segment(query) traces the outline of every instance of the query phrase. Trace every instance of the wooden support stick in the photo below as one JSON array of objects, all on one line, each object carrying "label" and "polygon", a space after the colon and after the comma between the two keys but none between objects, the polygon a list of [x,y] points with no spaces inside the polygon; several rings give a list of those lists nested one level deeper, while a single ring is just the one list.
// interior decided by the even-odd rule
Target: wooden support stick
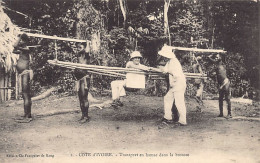
[{"label": "wooden support stick", "polygon": [[18,99],[19,91],[19,86],[18,75],[19,77],[17,70],[15,73],[15,99],[17,100]]}]

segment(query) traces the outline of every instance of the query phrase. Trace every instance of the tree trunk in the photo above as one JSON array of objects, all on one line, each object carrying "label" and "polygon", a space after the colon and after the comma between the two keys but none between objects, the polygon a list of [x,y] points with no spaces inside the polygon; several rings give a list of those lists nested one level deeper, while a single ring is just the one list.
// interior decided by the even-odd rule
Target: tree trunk
[{"label": "tree trunk", "polygon": [[121,9],[124,21],[123,24],[123,25],[125,29],[126,15],[126,5],[125,0],[119,0],[120,8]]},{"label": "tree trunk", "polygon": [[[54,110],[48,111],[43,113],[37,114],[36,117],[44,117],[57,115],[61,114],[76,113],[77,113],[81,111],[77,109],[67,109],[59,110],[61,109],[56,109]],[[111,106],[111,102],[112,101],[108,100],[102,103],[95,104],[91,104],[89,107],[89,109],[100,108],[98,109],[103,109],[105,107],[109,107]]]},{"label": "tree trunk", "polygon": [[[32,101],[35,101],[43,99],[51,95],[52,92],[58,89],[57,87],[53,87],[49,89],[45,92],[37,96],[31,98]],[[20,101],[17,101],[6,106],[13,106],[21,104],[25,103],[24,102],[23,100],[18,100]]]},{"label": "tree trunk", "polygon": [[214,26],[212,30],[212,35],[211,46],[212,50],[214,47],[214,42],[215,32],[215,28]]},{"label": "tree trunk", "polygon": [[[4,87],[7,88],[8,86],[8,75],[9,74],[5,73],[4,78]],[[8,89],[4,89],[4,100],[7,101],[8,99]]]},{"label": "tree trunk", "polygon": [[169,42],[170,47],[171,45],[171,41],[169,28],[168,17],[168,11],[170,3],[170,0],[164,0],[165,4],[164,2],[164,33],[167,38],[168,36]]},{"label": "tree trunk", "polygon": [[[91,33],[91,38],[91,42],[87,41],[87,46],[85,50],[88,52],[91,52],[95,54],[98,54],[100,51],[101,42],[100,33],[99,31],[94,32],[96,33]],[[87,35],[90,34],[90,33],[86,33],[81,27],[81,23],[85,23],[83,22],[84,10],[82,9],[80,9],[77,14],[76,30],[75,37],[79,39],[88,39]],[[95,14],[97,14],[100,20],[101,25],[102,27],[102,23],[100,14],[93,6],[91,7]],[[98,101],[90,94],[92,93],[88,92],[89,96],[89,99],[90,97],[92,101]],[[87,0],[86,2],[85,0],[85,5],[90,5],[89,0]],[[91,78],[91,86],[93,86],[93,75]]]},{"label": "tree trunk", "polygon": [[[7,87],[10,88],[12,87],[11,83],[12,79],[11,78],[11,74],[8,74],[7,78],[8,76],[8,80]],[[7,89],[7,100],[11,100],[12,89]]]},{"label": "tree trunk", "polygon": [[93,33],[91,38],[92,48],[91,50],[96,54],[100,52],[100,48],[101,44],[100,41],[101,43],[100,36],[100,32],[95,32],[97,33]]},{"label": "tree trunk", "polygon": [[[168,19],[168,11],[170,3],[170,0],[164,0],[164,33],[167,38],[168,36],[169,42],[169,46],[171,46],[171,41],[169,28]],[[160,86],[160,82],[159,80],[155,80],[154,83],[154,90],[153,94],[156,95],[158,95],[160,88],[161,90]]]}]

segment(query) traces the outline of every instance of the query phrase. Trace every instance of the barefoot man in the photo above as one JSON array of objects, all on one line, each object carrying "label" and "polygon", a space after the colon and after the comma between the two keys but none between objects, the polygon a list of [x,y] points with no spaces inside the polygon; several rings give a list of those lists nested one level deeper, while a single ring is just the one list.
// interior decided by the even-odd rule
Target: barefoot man
[{"label": "barefoot man", "polygon": [[[90,76],[87,72],[86,70],[76,69],[75,68],[74,75],[77,80],[76,83],[76,91],[77,89],[82,115],[79,121],[81,123],[85,123],[89,121],[88,111],[89,107],[88,94],[90,86]],[[78,46],[78,51],[77,55],[78,63],[83,64],[89,64],[90,62],[90,56],[88,52],[86,52],[86,43],[79,43]]]},{"label": "barefoot man", "polygon": [[29,69],[31,68],[29,67],[30,59],[29,48],[27,47],[29,40],[28,36],[25,34],[23,34],[19,37],[18,42],[15,46],[14,53],[18,53],[19,54],[19,58],[16,66],[18,74],[19,74],[19,91],[20,93],[21,91],[24,102],[24,115],[21,117],[16,119],[16,122],[21,123],[30,123],[28,122],[32,121],[31,110],[32,101],[31,101],[30,82],[33,77],[33,71]]}]

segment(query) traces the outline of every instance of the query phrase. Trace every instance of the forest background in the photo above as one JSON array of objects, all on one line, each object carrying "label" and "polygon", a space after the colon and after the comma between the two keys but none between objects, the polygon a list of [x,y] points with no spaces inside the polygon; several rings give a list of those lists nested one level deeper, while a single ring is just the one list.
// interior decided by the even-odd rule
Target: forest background
[{"label": "forest background", "polygon": [[[4,5],[9,8],[5,11],[11,19],[14,24],[24,28],[31,29],[29,32],[40,32],[47,35],[54,35],[64,37],[91,40],[91,64],[100,65],[124,67],[129,58],[129,54],[134,50],[139,50],[144,56],[143,63],[149,66],[157,66],[158,57],[157,53],[164,43],[172,46],[223,49],[227,51],[225,55],[224,60],[227,66],[227,72],[232,84],[232,96],[237,97],[246,96],[253,99],[259,99],[259,75],[260,71],[259,58],[259,43],[258,12],[259,2],[247,0],[243,1],[189,0],[180,1],[178,0],[147,0],[143,1],[131,0],[44,0],[40,1],[32,0],[4,0]],[[35,74],[32,88],[35,95],[39,93],[42,89],[54,86],[59,86],[59,93],[66,92],[70,94],[75,94],[73,90],[74,82],[72,71],[52,66],[46,61],[55,58],[55,45],[53,40],[31,38],[30,45],[42,45],[32,51],[32,68]],[[196,53],[195,56],[202,56],[201,64],[204,71],[209,77],[206,83],[205,91],[213,94],[217,93],[216,77],[214,71],[214,65],[207,60],[208,53]],[[76,44],[72,42],[57,41],[58,49],[58,60],[73,62],[76,51]],[[100,92],[105,89],[109,89],[110,85],[110,81],[116,79],[109,77],[96,75],[91,85],[95,88],[99,88]],[[191,64],[194,54],[187,52],[179,51],[176,55],[180,60],[186,73],[192,70]],[[156,89],[152,87],[144,93],[149,94]],[[17,14],[18,11],[25,15]],[[190,84],[194,81],[188,80]]]}]

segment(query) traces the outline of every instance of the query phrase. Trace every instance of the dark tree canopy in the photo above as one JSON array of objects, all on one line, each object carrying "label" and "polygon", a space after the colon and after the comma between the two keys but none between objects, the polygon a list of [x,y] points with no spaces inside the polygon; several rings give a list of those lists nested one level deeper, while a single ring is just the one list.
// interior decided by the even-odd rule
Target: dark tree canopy
[{"label": "dark tree canopy", "polygon": [[[101,48],[99,53],[95,54],[95,63],[113,66],[124,66],[129,57],[129,53],[134,50],[140,50],[145,58],[145,63],[155,67],[157,58],[157,51],[163,44],[167,42],[167,38],[164,34],[163,29],[163,0],[124,0],[126,9],[126,23],[124,19],[118,0],[73,0],[69,1],[53,0],[45,0],[41,1],[29,0],[17,1],[19,0],[5,0],[5,5],[11,9],[28,15],[30,17],[25,17],[7,9],[6,11],[15,24],[21,27],[40,30],[45,34],[67,37],[76,37],[78,33],[83,39],[91,39],[95,33],[100,33]],[[224,49],[229,52],[226,55],[225,60],[228,65],[228,71],[234,87],[242,87],[241,80],[249,82],[251,87],[259,88],[259,50],[258,3],[254,1],[226,1],[202,0],[176,1],[172,0],[168,11],[169,27],[171,38],[171,45],[175,46],[205,48]],[[41,43],[47,45],[41,51],[43,55],[41,59],[47,60],[53,53],[52,45],[50,41],[42,41]],[[60,49],[60,53],[74,53],[73,44],[59,42]],[[212,66],[207,62],[206,55],[198,53],[203,59],[204,70],[210,75],[213,70]],[[187,57],[187,53],[180,53],[178,57],[182,60],[182,63],[189,65]],[[43,73],[48,66],[42,62],[34,64],[38,68],[42,68],[42,76],[47,75]],[[34,59],[38,62],[39,56]],[[241,92],[236,94],[240,96]]]}]

